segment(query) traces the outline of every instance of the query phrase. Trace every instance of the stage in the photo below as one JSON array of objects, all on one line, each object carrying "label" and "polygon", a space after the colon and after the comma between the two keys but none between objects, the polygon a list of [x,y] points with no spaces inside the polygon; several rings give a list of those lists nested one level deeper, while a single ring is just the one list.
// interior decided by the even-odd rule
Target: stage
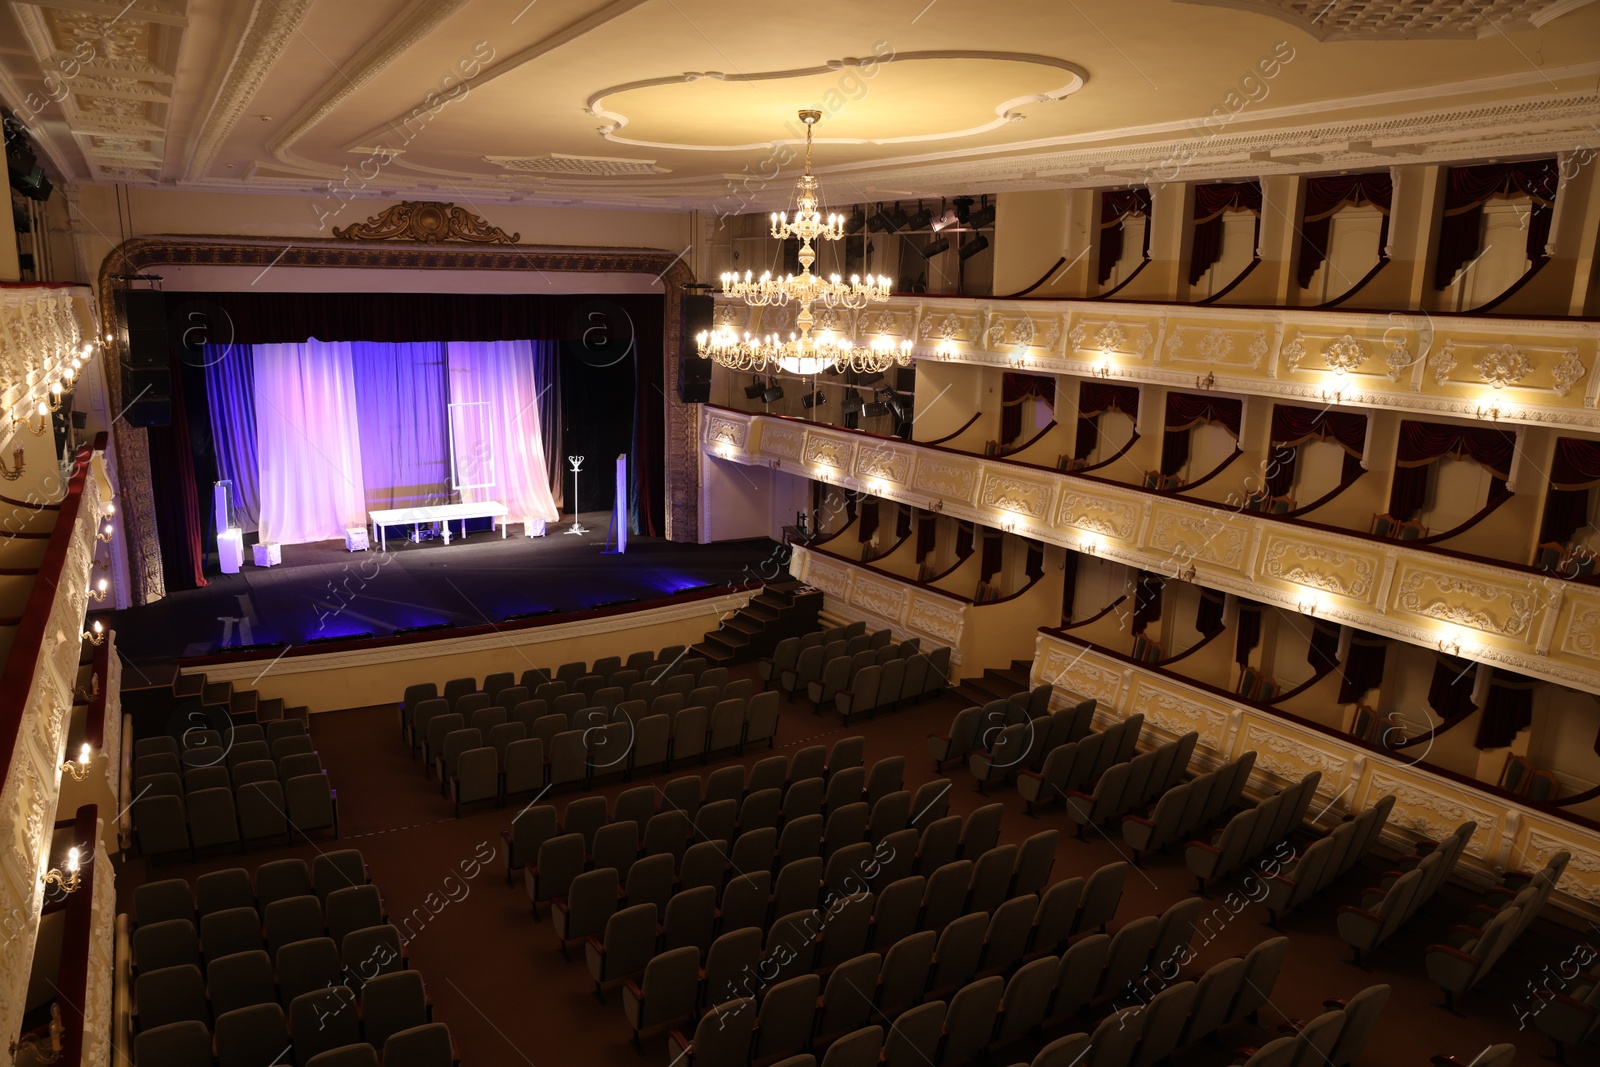
[{"label": "stage", "polygon": [[284,547],[282,565],[262,569],[247,562],[239,575],[207,573],[208,587],[173,593],[153,604],[108,614],[122,655],[133,663],[156,663],[181,657],[209,655],[248,643],[302,645],[317,639],[369,634],[382,638],[406,628],[477,626],[504,621],[509,616],[551,611],[571,612],[631,599],[657,601],[694,588],[773,579],[783,561],[779,546],[765,539],[705,545],[672,543],[660,538],[630,537],[625,555],[604,553],[608,512],[583,513],[587,535],[568,535],[569,514],[543,538],[502,537],[495,531],[477,532],[446,545],[440,540],[416,544],[391,539],[387,549],[350,553],[337,540]]}]

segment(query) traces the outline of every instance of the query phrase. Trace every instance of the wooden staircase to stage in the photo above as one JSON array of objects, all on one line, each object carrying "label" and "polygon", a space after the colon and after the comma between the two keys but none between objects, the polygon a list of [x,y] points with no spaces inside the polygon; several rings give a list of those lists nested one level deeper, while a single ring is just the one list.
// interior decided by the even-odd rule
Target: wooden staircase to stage
[{"label": "wooden staircase to stage", "polygon": [[1032,664],[1032,660],[1013,660],[1008,668],[986,668],[982,675],[963,679],[955,688],[955,693],[972,705],[982,705],[994,700],[1003,699],[1028,689]]},{"label": "wooden staircase to stage", "polygon": [[174,666],[126,672],[123,677],[122,698],[124,712],[132,716],[134,740],[152,736],[198,726],[220,729],[229,724],[261,723],[284,718],[307,719],[308,709],[304,706],[286,707],[283,698],[261,698],[256,690],[236,687],[232,681],[211,682],[204,673],[183,674]]},{"label": "wooden staircase to stage", "polygon": [[822,592],[793,579],[768,583],[742,608],[723,621],[718,629],[707,633],[701,641],[693,646],[693,652],[716,664],[724,665],[752,661],[763,656],[770,656],[778,642],[787,637],[801,635],[817,628],[823,601]]}]

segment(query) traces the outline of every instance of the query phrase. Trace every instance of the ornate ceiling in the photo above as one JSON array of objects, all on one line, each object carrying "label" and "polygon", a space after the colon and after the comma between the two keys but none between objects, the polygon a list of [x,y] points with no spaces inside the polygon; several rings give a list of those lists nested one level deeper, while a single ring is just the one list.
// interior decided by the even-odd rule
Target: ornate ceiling
[{"label": "ornate ceiling", "polygon": [[882,0],[872,5],[819,0],[799,16],[713,0],[0,0],[0,99],[32,128],[52,170],[67,182],[121,182],[213,190],[318,194],[332,206],[352,197],[545,202],[742,211],[786,201],[801,133],[795,110],[820,108],[816,162],[832,201],[1341,169],[1592,148],[1600,130],[1600,6],[1584,0],[1016,0]]}]

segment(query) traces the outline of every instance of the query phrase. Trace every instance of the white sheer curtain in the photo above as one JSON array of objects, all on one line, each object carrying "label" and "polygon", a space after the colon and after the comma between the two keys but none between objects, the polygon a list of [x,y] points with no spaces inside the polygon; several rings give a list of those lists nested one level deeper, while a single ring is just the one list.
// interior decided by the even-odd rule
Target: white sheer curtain
[{"label": "white sheer curtain", "polygon": [[[487,403],[489,416],[483,423],[483,463],[468,461],[471,469],[459,471],[464,482],[490,481],[490,486],[460,491],[463,502],[495,500],[508,506],[508,522],[523,523],[529,536],[543,535],[546,522],[557,521],[559,514],[551,493],[539,418],[539,384],[535,381],[532,342],[525,341],[451,342],[447,345],[451,404]],[[466,460],[458,443],[457,461]]]},{"label": "white sheer curtain", "polygon": [[313,339],[303,344],[254,345],[254,381],[260,481],[259,539],[263,542],[297,544],[343,537],[345,529],[366,524],[365,498],[352,361],[351,343],[323,343]]}]

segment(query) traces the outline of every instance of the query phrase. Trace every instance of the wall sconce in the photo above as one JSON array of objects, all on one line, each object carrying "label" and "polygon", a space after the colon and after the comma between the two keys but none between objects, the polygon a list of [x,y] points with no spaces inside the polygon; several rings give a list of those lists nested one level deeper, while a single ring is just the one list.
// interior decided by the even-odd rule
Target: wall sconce
[{"label": "wall sconce", "polygon": [[1316,598],[1310,598],[1299,601],[1297,606],[1301,613],[1308,615],[1315,615],[1318,606],[1318,602]]},{"label": "wall sconce", "polygon": [[1107,357],[1103,357],[1093,365],[1091,371],[1092,375],[1101,378],[1108,378],[1112,376],[1111,360]]},{"label": "wall sconce", "polygon": [[[59,410],[62,402],[63,394],[61,383],[58,381],[51,384],[47,399],[50,412]],[[41,410],[43,407],[43,403],[41,403]]]},{"label": "wall sconce", "polygon": [[66,893],[75,892],[81,884],[79,852],[78,847],[73,847],[68,850],[67,867],[65,872],[57,868],[49,869],[40,879],[47,886],[54,885]]},{"label": "wall sconce", "polygon": [[96,540],[103,543],[108,543],[113,539],[114,533],[114,526],[109,520],[103,524],[100,531],[96,535]]},{"label": "wall sconce", "polygon": [[1196,576],[1196,569],[1192,564],[1186,568],[1177,570],[1173,577],[1177,580],[1184,582],[1193,582]]},{"label": "wall sconce", "polygon": [[13,465],[9,468],[5,466],[4,460],[0,458],[0,476],[9,481],[15,481],[23,474],[25,467],[25,449],[18,448],[13,451]]},{"label": "wall sconce", "polygon": [[91,748],[88,743],[83,743],[77,760],[66,760],[59,766],[62,772],[77,781],[82,781],[86,778],[89,771],[91,759]]},{"label": "wall sconce", "polygon": [[930,500],[926,510],[936,513],[942,513],[944,506],[944,500]]},{"label": "wall sconce", "polygon": [[1492,400],[1487,404],[1480,405],[1475,408],[1475,416],[1480,419],[1487,419],[1495,422],[1500,418],[1502,411],[1498,400]]},{"label": "wall sconce", "polygon": [[21,422],[34,437],[42,436],[49,427],[49,416],[50,410],[45,401],[40,401],[37,407],[36,416],[39,421],[36,429],[33,420],[34,416],[19,418],[13,417],[13,423]]},{"label": "wall sconce", "polygon": [[1085,537],[1080,540],[1079,548],[1082,553],[1093,556],[1097,555],[1100,546],[1098,540],[1092,537]]},{"label": "wall sconce", "polygon": [[1203,376],[1197,376],[1196,383],[1197,388],[1209,390],[1214,387],[1216,379],[1214,373],[1210,372]]},{"label": "wall sconce", "polygon": [[1006,520],[1001,523],[1001,528],[1004,532],[1011,533],[1015,533],[1017,528],[1017,524],[1015,520]]},{"label": "wall sconce", "polygon": [[104,643],[106,636],[104,628],[101,622],[97,620],[92,625],[91,630],[84,631],[81,636],[82,640],[86,640],[96,647]]},{"label": "wall sconce", "polygon": [[108,589],[108,583],[106,579],[100,578],[93,589],[87,590],[87,596],[98,603],[104,601],[107,595]]},{"label": "wall sconce", "polygon": [[1320,398],[1324,401],[1336,405],[1342,403],[1343,395],[1343,386],[1333,389],[1324,388],[1320,392]]},{"label": "wall sconce", "polygon": [[1442,638],[1437,642],[1439,651],[1460,658],[1463,654],[1463,646],[1460,633],[1455,633],[1446,638]]},{"label": "wall sconce", "polygon": [[46,1035],[35,1034],[10,1042],[9,1049],[13,1063],[17,1062],[18,1053],[24,1050],[38,1063],[53,1063],[59,1060],[62,1050],[62,1039],[64,1028],[61,1022],[59,1003],[52,1003],[51,1008],[51,1020]]}]

